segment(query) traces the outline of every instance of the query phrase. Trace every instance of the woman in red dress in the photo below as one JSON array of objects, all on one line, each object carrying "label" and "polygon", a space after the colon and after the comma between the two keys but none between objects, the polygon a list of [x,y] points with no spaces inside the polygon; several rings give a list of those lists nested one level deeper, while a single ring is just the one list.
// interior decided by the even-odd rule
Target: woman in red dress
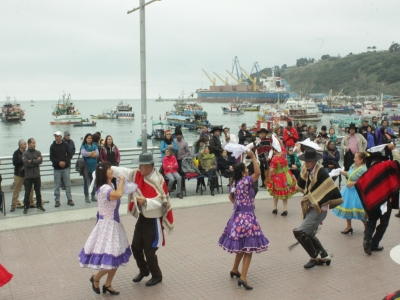
[{"label": "woman in red dress", "polygon": [[273,215],[278,213],[277,207],[278,199],[282,200],[284,212],[283,210],[282,216],[287,216],[288,213],[287,208],[287,200],[293,196],[296,192],[296,179],[289,170],[288,165],[286,158],[286,151],[279,139],[274,135],[272,135],[273,141],[272,146],[274,155],[270,163],[269,176],[270,179],[267,184],[267,189],[273,198],[274,202],[274,210],[272,211]]}]

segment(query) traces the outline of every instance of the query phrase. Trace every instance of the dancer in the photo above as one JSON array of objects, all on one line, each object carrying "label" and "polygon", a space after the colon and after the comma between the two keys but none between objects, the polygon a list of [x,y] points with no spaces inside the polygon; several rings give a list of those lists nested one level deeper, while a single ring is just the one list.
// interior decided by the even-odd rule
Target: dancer
[{"label": "dancer", "polygon": [[[268,249],[269,242],[262,231],[254,213],[254,196],[253,183],[258,181],[261,172],[254,153],[251,150],[247,155],[251,157],[254,167],[254,172],[252,176],[248,176],[248,170],[242,162],[234,167],[234,179],[229,196],[230,201],[234,204],[234,211],[226,226],[222,235],[219,240],[218,244],[226,251],[236,254],[234,264],[230,274],[231,278],[238,277],[238,286],[244,286],[246,290],[250,290],[254,288],[247,283],[247,274],[253,253],[259,253]],[[242,273],[239,273],[239,264],[243,258]]]},{"label": "dancer", "polygon": [[119,266],[124,266],[129,260],[132,253],[129,245],[127,236],[123,226],[120,222],[119,211],[120,202],[124,189],[124,175],[119,175],[120,182],[116,191],[111,181],[113,178],[113,171],[110,163],[106,161],[97,165],[95,173],[98,198],[98,219],[94,228],[79,255],[80,266],[94,269],[100,271],[90,278],[94,292],[100,294],[99,282],[102,277],[107,274],[107,278],[102,288],[103,293],[109,292],[114,295],[120,294],[112,288],[112,281],[114,276]]},{"label": "dancer", "polygon": [[294,236],[307,252],[311,258],[309,262],[303,267],[307,269],[311,268],[318,264],[326,263],[327,266],[331,263],[331,259],[319,240],[316,235],[319,224],[326,218],[328,208],[333,208],[342,203],[344,203],[339,190],[324,168],[317,162],[322,158],[321,154],[317,153],[315,149],[307,149],[304,153],[299,156],[300,160],[304,161],[304,165],[297,183],[297,189],[304,194],[301,204],[304,219],[300,226],[293,230]]},{"label": "dancer", "polygon": [[277,214],[278,212],[277,206],[279,198],[283,203],[284,210],[281,216],[287,216],[288,213],[287,208],[287,200],[293,196],[296,192],[296,179],[294,175],[289,171],[287,158],[285,158],[286,152],[285,148],[281,144],[274,134],[272,137],[273,140],[272,147],[274,155],[270,163],[269,175],[270,181],[267,182],[267,189],[272,197],[273,196],[274,205],[273,214]]},{"label": "dancer", "polygon": [[258,131],[260,139],[261,140],[257,148],[257,152],[260,163],[261,175],[262,185],[259,187],[266,187],[265,182],[264,184],[266,177],[266,173],[264,173],[268,170],[269,166],[269,163],[271,159],[273,154],[271,150],[272,138],[271,136],[267,137],[268,133],[269,133],[267,129],[261,127],[260,131]]},{"label": "dancer", "polygon": [[130,181],[137,184],[137,189],[133,191],[129,195],[128,212],[138,219],[136,224],[132,242],[132,251],[140,273],[134,277],[132,281],[136,283],[140,281],[151,273],[152,278],[146,282],[146,286],[153,286],[162,282],[162,273],[158,264],[158,259],[156,253],[159,247],[165,245],[164,228],[168,233],[172,232],[174,225],[173,215],[167,188],[164,178],[154,167],[154,160],[152,153],[143,153],[139,155],[139,169],[131,169],[120,167],[111,167],[115,175],[122,174]]},{"label": "dancer", "polygon": [[334,215],[341,218],[346,219],[347,226],[344,231],[341,231],[342,234],[346,234],[350,233],[353,234],[353,229],[351,223],[351,219],[361,220],[365,228],[366,223],[365,218],[365,211],[361,203],[360,199],[354,186],[363,173],[367,171],[367,168],[365,164],[367,156],[366,152],[356,152],[354,159],[354,164],[350,168],[348,172],[341,172],[341,174],[348,178],[347,185],[343,188],[341,192],[344,202],[340,205],[339,205],[332,211]]}]

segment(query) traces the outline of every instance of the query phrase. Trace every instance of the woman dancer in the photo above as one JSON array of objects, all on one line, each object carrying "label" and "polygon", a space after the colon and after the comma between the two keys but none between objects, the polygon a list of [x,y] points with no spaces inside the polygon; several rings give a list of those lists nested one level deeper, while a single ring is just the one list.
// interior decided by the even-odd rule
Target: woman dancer
[{"label": "woman dancer", "polygon": [[277,205],[278,199],[282,200],[283,204],[284,210],[281,216],[287,216],[288,213],[287,208],[287,200],[293,196],[296,192],[296,185],[297,181],[293,174],[289,171],[288,162],[285,157],[286,157],[286,151],[284,147],[282,147],[278,139],[274,135],[272,136],[273,140],[272,147],[274,155],[270,163],[269,176],[271,180],[267,182],[267,189],[273,198],[274,204],[274,208],[272,212],[274,214],[278,213]]},{"label": "woman dancer", "polygon": [[[261,172],[254,153],[251,150],[248,154],[252,159],[254,167],[254,172],[252,176],[248,176],[248,170],[242,162],[234,167],[234,180],[231,187],[231,192],[229,195],[230,202],[234,203],[234,211],[226,226],[222,235],[219,240],[218,244],[226,251],[236,254],[234,264],[230,274],[231,278],[238,277],[238,286],[242,285],[248,290],[254,289],[247,283],[247,274],[253,253],[259,253],[268,249],[269,242],[262,231],[254,213],[254,191],[252,187],[254,182],[257,182]],[[239,273],[239,264],[243,258],[242,273]]]},{"label": "woman dancer", "polygon": [[365,162],[367,155],[365,152],[356,152],[354,159],[354,164],[350,168],[348,172],[342,172],[340,173],[348,178],[347,185],[343,188],[341,192],[344,202],[333,209],[332,213],[341,218],[346,219],[347,225],[345,230],[340,232],[343,234],[353,233],[353,231],[351,223],[351,219],[355,219],[360,220],[365,224],[365,212],[360,199],[356,190],[354,186],[363,173],[367,171],[367,166],[366,168]]},{"label": "woman dancer", "polygon": [[[84,189],[85,199],[86,203],[90,203],[89,196],[88,188],[93,178],[91,174],[95,171],[98,161],[99,151],[97,145],[93,142],[93,138],[92,134],[88,133],[85,137],[81,146],[80,151],[81,154],[84,159],[88,171],[87,176],[83,176],[84,180]],[[94,189],[91,194],[91,201],[96,201]]]},{"label": "woman dancer", "polygon": [[101,162],[96,169],[96,185],[98,196],[98,220],[94,228],[79,255],[80,266],[100,270],[90,278],[94,292],[100,294],[99,280],[108,273],[106,281],[102,288],[103,293],[109,292],[114,295],[120,294],[112,288],[112,281],[118,267],[126,265],[132,253],[130,247],[126,233],[123,226],[120,222],[119,213],[120,200],[124,190],[124,175],[119,175],[120,182],[116,191],[111,182],[113,175],[110,162]]}]

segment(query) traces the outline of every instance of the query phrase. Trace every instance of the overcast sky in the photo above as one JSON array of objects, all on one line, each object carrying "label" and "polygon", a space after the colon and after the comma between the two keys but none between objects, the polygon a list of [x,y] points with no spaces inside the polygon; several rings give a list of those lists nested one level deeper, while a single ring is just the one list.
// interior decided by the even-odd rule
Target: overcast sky
[{"label": "overcast sky", "polygon": [[[284,64],[293,65],[299,57],[310,57],[318,59],[325,54],[346,56],[349,52],[357,53],[364,52],[368,46],[376,46],[378,50],[388,49],[392,41],[400,42],[399,0],[334,0],[284,0],[278,1],[256,0],[164,0],[146,6],[147,71],[147,98],[156,98],[160,93],[163,98],[178,97],[183,90],[187,94],[201,87],[206,88],[210,83],[202,71],[204,68],[210,75],[213,71],[226,78],[225,69],[231,70],[233,57],[238,56],[241,66],[249,73],[255,61],[263,68]],[[41,0],[0,0],[0,101],[8,95],[21,100],[55,100],[65,91],[75,99],[140,99],[139,11],[127,15],[127,10],[139,6],[139,0],[71,0],[67,1]]]}]

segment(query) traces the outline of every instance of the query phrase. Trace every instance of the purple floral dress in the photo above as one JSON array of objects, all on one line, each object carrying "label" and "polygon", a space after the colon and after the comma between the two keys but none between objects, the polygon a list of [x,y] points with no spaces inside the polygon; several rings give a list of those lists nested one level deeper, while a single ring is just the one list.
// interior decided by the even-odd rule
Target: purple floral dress
[{"label": "purple floral dress", "polygon": [[237,253],[241,252],[250,253],[254,252],[259,253],[268,249],[269,241],[264,235],[254,213],[254,191],[252,187],[253,181],[251,175],[243,178],[237,183],[235,195],[234,211],[225,228],[223,233],[220,238],[218,244],[226,251],[233,253]]}]

